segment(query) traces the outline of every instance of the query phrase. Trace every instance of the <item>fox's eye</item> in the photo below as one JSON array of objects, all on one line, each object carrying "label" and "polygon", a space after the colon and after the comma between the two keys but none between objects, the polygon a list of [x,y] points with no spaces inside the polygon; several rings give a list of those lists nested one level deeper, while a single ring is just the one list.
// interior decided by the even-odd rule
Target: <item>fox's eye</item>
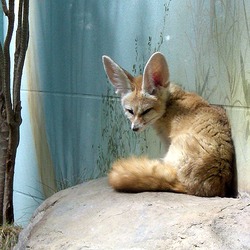
[{"label": "fox's eye", "polygon": [[127,110],[130,114],[134,115],[134,113],[132,109],[126,109],[126,112]]},{"label": "fox's eye", "polygon": [[147,109],[141,113],[142,116],[146,114],[152,110],[152,108],[148,108],[150,109]]}]

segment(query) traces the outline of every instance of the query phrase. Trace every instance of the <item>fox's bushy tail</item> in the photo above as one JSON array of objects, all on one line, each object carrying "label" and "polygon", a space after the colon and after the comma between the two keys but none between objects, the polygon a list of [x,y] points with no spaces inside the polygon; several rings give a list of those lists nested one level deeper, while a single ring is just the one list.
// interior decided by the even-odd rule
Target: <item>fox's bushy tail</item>
[{"label": "fox's bushy tail", "polygon": [[176,170],[171,166],[165,163],[158,160],[151,160],[145,157],[135,158],[137,157],[129,157],[131,158],[121,159],[117,160],[113,165],[111,170],[109,174],[109,183],[114,189],[118,191],[131,192],[156,191],[171,191],[175,192],[186,193],[185,187],[181,184],[178,178]]}]

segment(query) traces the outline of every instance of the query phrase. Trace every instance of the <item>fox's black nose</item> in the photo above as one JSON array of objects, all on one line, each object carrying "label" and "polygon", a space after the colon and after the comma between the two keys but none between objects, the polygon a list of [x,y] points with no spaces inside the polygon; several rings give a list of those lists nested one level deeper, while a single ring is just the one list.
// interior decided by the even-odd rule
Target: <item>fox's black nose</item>
[{"label": "fox's black nose", "polygon": [[135,132],[139,130],[139,128],[138,127],[134,127],[131,129]]}]

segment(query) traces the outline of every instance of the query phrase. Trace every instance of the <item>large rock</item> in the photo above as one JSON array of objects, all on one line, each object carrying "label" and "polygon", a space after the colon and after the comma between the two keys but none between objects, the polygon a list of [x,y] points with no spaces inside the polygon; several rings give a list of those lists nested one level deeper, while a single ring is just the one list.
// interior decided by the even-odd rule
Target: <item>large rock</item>
[{"label": "large rock", "polygon": [[133,194],[129,193],[117,193],[108,186],[106,177],[79,185],[57,193],[45,201],[37,210],[29,225],[21,233],[18,244],[15,249],[74,249],[179,249],[234,249],[250,249],[250,196],[245,194],[236,199],[224,198],[203,198],[181,194],[162,192],[149,192]]}]

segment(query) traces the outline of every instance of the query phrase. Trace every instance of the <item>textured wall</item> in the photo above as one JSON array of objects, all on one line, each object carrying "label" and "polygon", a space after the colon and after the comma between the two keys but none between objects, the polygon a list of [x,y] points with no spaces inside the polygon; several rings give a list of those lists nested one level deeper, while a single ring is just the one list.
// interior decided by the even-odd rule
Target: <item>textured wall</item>
[{"label": "textured wall", "polygon": [[[26,65],[26,72],[22,89],[23,105],[23,122],[21,134],[21,142],[18,152],[15,188],[15,197],[17,217],[21,222],[27,220],[31,211],[47,196],[61,188],[104,175],[115,158],[132,154],[148,154],[153,157],[161,157],[164,151],[153,131],[149,130],[139,136],[129,131],[129,126],[122,113],[119,102],[106,79],[100,58],[105,53],[133,74],[140,73],[150,55],[156,50],[165,53],[169,64],[171,79],[189,90],[197,92],[213,103],[225,106],[231,119],[236,149],[240,190],[250,191],[249,147],[250,87],[250,16],[246,10],[250,8],[250,1],[221,0],[217,1],[189,0],[155,1],[145,0],[127,1],[91,0],[31,0],[30,12],[31,37]],[[28,214],[24,216],[23,211],[29,206]]]}]

